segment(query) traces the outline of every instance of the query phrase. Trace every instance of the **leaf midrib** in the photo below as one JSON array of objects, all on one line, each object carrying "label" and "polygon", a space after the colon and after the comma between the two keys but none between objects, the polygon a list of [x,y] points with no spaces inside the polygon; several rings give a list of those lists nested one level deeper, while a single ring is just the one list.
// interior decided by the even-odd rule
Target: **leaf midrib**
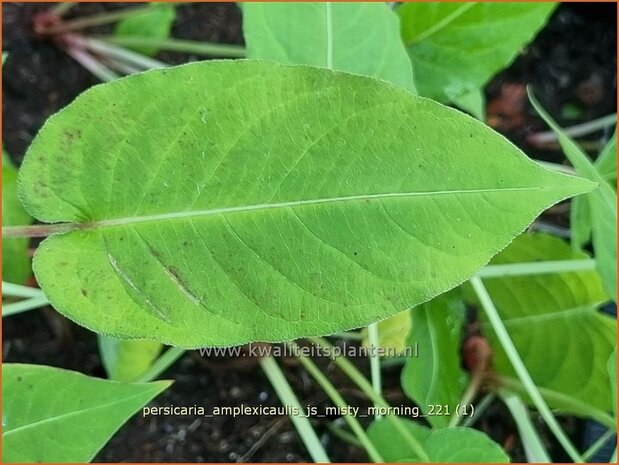
[{"label": "leaf midrib", "polygon": [[9,430],[5,430],[2,434],[2,437],[5,438],[11,435],[44,425],[52,422],[60,421],[87,413],[124,403],[143,396],[148,391],[144,391],[130,396],[108,402],[102,403],[92,407],[88,407],[81,409],[74,410],[55,416],[46,418],[29,423],[25,425],[19,426]]},{"label": "leaf midrib", "polygon": [[163,221],[177,219],[212,216],[233,213],[244,213],[265,210],[270,210],[350,202],[368,202],[374,200],[415,197],[431,197],[438,196],[495,193],[538,191],[544,187],[508,187],[503,188],[459,189],[436,191],[426,191],[366,194],[293,201],[215,208],[203,210],[191,210],[150,215],[104,219],[79,224],[79,229],[95,229],[139,223]]}]

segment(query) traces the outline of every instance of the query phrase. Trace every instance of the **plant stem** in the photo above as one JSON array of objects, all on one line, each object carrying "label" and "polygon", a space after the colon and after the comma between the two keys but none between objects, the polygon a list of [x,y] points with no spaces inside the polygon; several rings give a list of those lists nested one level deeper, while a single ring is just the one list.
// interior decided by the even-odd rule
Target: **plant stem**
[{"label": "plant stem", "polygon": [[[274,358],[270,357],[265,357],[260,360],[260,365],[281,401],[283,405],[288,405],[296,408],[303,412],[304,410]],[[330,463],[328,456],[322,445],[307,416],[301,416],[291,415],[290,418],[304,443],[313,461],[319,463]]]},{"label": "plant stem", "polygon": [[[148,5],[135,7],[111,12],[107,12],[65,22],[56,26],[51,27],[44,32],[48,34],[56,34],[69,32],[91,27],[103,25],[111,23],[152,10],[152,6]],[[176,3],[177,6],[185,3]]]},{"label": "plant stem", "polygon": [[49,10],[52,14],[58,17],[62,17],[64,15],[72,8],[78,3],[74,2],[63,2],[57,4]]},{"label": "plant stem", "polygon": [[185,353],[185,349],[174,347],[170,347],[167,351],[157,358],[157,359],[146,372],[139,377],[135,382],[149,382],[154,380],[161,374]]},{"label": "plant stem", "polygon": [[582,455],[584,459],[588,461],[594,455],[605,445],[607,441],[613,437],[616,433],[609,429],[596,440]]},{"label": "plant stem", "polygon": [[166,68],[168,65],[162,62],[145,56],[136,52],[129,50],[95,39],[78,36],[72,36],[71,41],[78,46],[84,47],[92,52],[124,62],[146,70],[151,69],[157,69]]},{"label": "plant stem", "polygon": [[461,425],[465,427],[470,427],[474,425],[477,420],[487,409],[491,405],[495,398],[495,395],[492,393],[490,393],[485,395],[475,408],[475,414],[466,418]]},{"label": "plant stem", "polygon": [[165,50],[216,57],[225,57],[240,58],[245,57],[246,53],[244,46],[229,44],[223,44],[166,38],[137,37],[133,36],[124,36],[100,35],[95,37],[109,44],[113,44],[125,47],[150,47]]},{"label": "plant stem", "polygon": [[98,61],[95,57],[83,50],[73,47],[69,47],[65,50],[70,56],[99,79],[104,82],[112,81],[119,78],[120,76]]},{"label": "plant stem", "polygon": [[533,463],[550,463],[552,462],[540,436],[533,425],[526,407],[520,398],[516,395],[506,391],[503,391],[498,393],[501,398],[510,411],[515,421],[520,434],[520,438],[523,445],[528,462]]},{"label": "plant stem", "polygon": [[58,223],[54,224],[42,224],[18,226],[2,226],[2,237],[46,237],[58,233],[68,232],[74,230],[79,229],[81,225],[77,223]]},{"label": "plant stem", "polygon": [[2,295],[11,297],[34,298],[44,297],[45,295],[41,289],[35,288],[27,286],[20,285],[2,281]]},{"label": "plant stem", "polygon": [[[615,419],[610,415],[603,411],[598,409],[567,395],[548,389],[539,387],[539,390],[543,397],[548,401],[559,406],[558,410],[565,410],[569,412],[576,412],[581,416],[593,419],[602,424],[606,427],[615,431],[617,427]],[[500,385],[522,394],[526,394],[526,390],[520,381],[509,377],[501,376],[497,376]]]},{"label": "plant stem", "polygon": [[[338,357],[333,360],[339,368],[353,381],[370,400],[381,407],[386,408],[391,407],[388,403],[382,396],[375,393],[371,384],[355,366],[345,357]],[[429,458],[425,450],[422,445],[399,420],[399,418],[393,415],[386,415],[384,420],[390,422],[402,437],[415,452],[422,462],[428,462]],[[323,338],[317,337],[312,337],[307,340],[330,351],[334,348],[330,343]]]},{"label": "plant stem", "polygon": [[18,302],[14,302],[2,305],[2,317],[13,315],[37,308],[50,304],[48,300],[44,295],[39,297],[32,297]]},{"label": "plant stem", "polygon": [[595,269],[595,260],[591,259],[582,259],[580,260],[565,260],[547,261],[524,263],[518,263],[494,265],[489,265],[481,269],[476,276],[478,278],[491,278],[517,276],[527,275],[550,274],[567,272],[588,271]]},{"label": "plant stem", "polygon": [[[563,132],[568,135],[575,138],[586,135],[605,128],[606,127],[616,124],[617,120],[617,114],[615,113],[598,118],[594,120],[569,127],[563,129]],[[540,145],[558,141],[558,135],[553,131],[547,131],[528,135],[527,140],[531,144]]]},{"label": "plant stem", "polygon": [[330,335],[330,337],[337,337],[342,339],[353,340],[362,340],[363,338],[361,334],[359,332],[355,331],[345,331],[341,332]]},{"label": "plant stem", "polygon": [[470,281],[491,324],[504,350],[514,369],[532,401],[546,422],[548,426],[567,453],[574,462],[582,463],[584,461],[563,430],[553,415],[534,382],[531,377],[506,329],[494,304],[484,285],[479,277],[473,276]]},{"label": "plant stem", "polygon": [[[337,407],[348,410],[349,406],[339,393],[337,389],[313,362],[311,359],[302,354],[297,344],[293,342],[286,343],[292,348],[300,362],[321,387],[328,396]],[[349,426],[363,446],[371,460],[375,463],[384,463],[382,457],[363,429],[357,418],[351,415],[345,414],[343,417]]]},{"label": "plant stem", "polygon": [[[469,384],[467,388],[463,394],[459,404],[465,406],[471,403],[474,399],[483,381],[485,374],[486,366],[483,367],[485,368],[475,371],[472,376]],[[449,427],[453,427],[457,426],[461,419],[458,415],[452,415],[452,416],[449,422]]]},{"label": "plant stem", "polygon": [[335,422],[331,422],[326,425],[327,430],[335,436],[352,445],[359,448],[363,448],[362,443],[354,435],[343,429],[335,424]]},{"label": "plant stem", "polygon": [[[380,357],[377,354],[377,350],[379,346],[379,340],[378,323],[372,323],[367,327],[370,350],[369,355],[371,374],[372,386],[375,393],[380,396],[382,395],[382,388]],[[377,413],[375,417],[377,421],[383,417]]]}]

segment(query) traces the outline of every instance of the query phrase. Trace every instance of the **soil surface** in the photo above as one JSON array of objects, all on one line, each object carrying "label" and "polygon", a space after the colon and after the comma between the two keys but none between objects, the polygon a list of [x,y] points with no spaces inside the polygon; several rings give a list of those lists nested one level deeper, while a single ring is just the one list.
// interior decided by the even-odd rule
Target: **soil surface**
[{"label": "soil surface", "polygon": [[[555,147],[536,148],[526,141],[531,134],[546,127],[528,103],[524,89],[529,83],[542,103],[564,127],[616,112],[616,4],[562,4],[552,17],[548,26],[509,68],[494,78],[486,87],[488,122],[533,157],[562,163],[565,159]],[[102,462],[198,462],[288,462],[311,461],[288,417],[256,416],[201,418],[195,416],[167,416],[143,418],[139,414],[124,425],[95,459]],[[4,3],[3,8],[3,49],[10,54],[3,71],[3,143],[14,160],[19,163],[31,141],[47,118],[65,106],[84,90],[98,82],[93,76],[52,44],[35,38],[31,27],[33,15],[51,5],[31,3]],[[279,405],[278,399],[254,358],[203,357],[197,352],[189,352],[178,361],[161,377],[175,380],[174,385],[154,401],[153,405],[202,406],[207,408],[217,405]],[[98,354],[96,336],[64,318],[50,308],[9,317],[3,321],[3,361],[36,363],[71,369],[95,376],[106,376]],[[180,6],[173,32],[174,37],[215,42],[242,44],[241,15],[237,5],[211,3]],[[501,403],[495,401],[475,425],[505,447],[515,461],[525,460],[513,421]],[[294,359],[283,359],[281,363],[301,402],[321,407],[329,404],[326,396]],[[328,433],[326,426],[332,419],[313,419],[315,427],[333,461],[368,461],[363,451]],[[351,405],[367,407],[364,396],[327,360],[316,360]],[[394,366],[384,372],[385,395],[394,406],[408,403],[399,386],[400,367]],[[70,16],[78,17],[105,10],[122,8],[129,4],[79,4]],[[534,417],[556,461],[568,461],[541,422]],[[580,442],[583,431],[583,422],[565,417],[563,425],[576,442]],[[171,64],[200,59],[194,56],[162,52],[158,58]],[[559,227],[567,224],[566,208],[560,206],[545,219]],[[609,133],[601,131],[584,139],[594,155]],[[365,373],[369,373],[366,359],[353,360]],[[109,28],[101,27],[96,32],[109,32]]]}]

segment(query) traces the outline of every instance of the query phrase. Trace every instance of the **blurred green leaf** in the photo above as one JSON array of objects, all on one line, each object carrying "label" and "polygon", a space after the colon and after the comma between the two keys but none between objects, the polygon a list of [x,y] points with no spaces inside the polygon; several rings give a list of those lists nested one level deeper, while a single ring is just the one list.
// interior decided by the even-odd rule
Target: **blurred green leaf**
[{"label": "blurred green leaf", "polygon": [[[175,5],[170,3],[163,3],[156,2],[150,3],[148,11],[141,14],[127,17],[120,21],[116,26],[114,33],[118,36],[130,36],[154,38],[163,39],[168,38],[176,15]],[[152,56],[157,54],[159,50],[155,47],[130,47],[134,50],[145,55]]]},{"label": "blurred green leaf", "polygon": [[[495,304],[514,343],[536,385],[566,395],[603,411],[609,411],[611,407],[609,400],[609,382],[606,364],[615,344],[616,332],[615,320],[597,311],[597,307],[608,299],[599,276],[595,271],[576,272],[483,279],[486,287]],[[561,239],[545,234],[522,234],[509,246],[491,260],[490,264],[500,264],[549,260],[567,260],[588,258],[584,252],[575,251]],[[493,367],[498,374],[516,378],[514,371],[496,336],[482,314],[484,323],[482,327],[494,352]],[[559,404],[547,399],[551,407],[568,408],[564,403]],[[467,297],[475,304],[475,298],[467,286]],[[582,415],[580,410],[574,414]]]},{"label": "blurred green leaf", "polygon": [[[391,422],[381,419],[373,422],[368,427],[367,434],[385,461],[388,463],[408,461],[411,462],[419,462],[420,458],[415,452],[401,436],[396,427]],[[423,445],[427,440],[431,433],[430,429],[416,422],[398,416],[397,421],[401,422],[409,433]]]},{"label": "blurred green leaf", "polygon": [[544,25],[555,7],[555,3],[466,3],[412,2],[403,4],[397,9],[401,22],[401,33],[413,65],[416,83],[419,94],[442,102],[451,101],[472,92],[478,92],[494,74],[509,65],[525,46]]},{"label": "blurred green leaf", "polygon": [[[397,314],[389,318],[378,323],[379,345],[382,348],[390,352],[401,353],[406,346],[406,340],[411,327],[410,309],[405,311]],[[366,327],[361,330],[362,338],[362,347],[369,347],[368,331]]]},{"label": "blurred green leaf", "polygon": [[[18,171],[12,163],[7,153],[3,149],[2,166],[2,226],[10,226],[27,225],[32,223],[33,219],[24,209],[17,195],[17,177]],[[3,280],[18,284],[25,284],[32,274],[31,265],[31,260],[28,254],[29,238],[23,237],[2,238],[2,272]]]},{"label": "blurred green leaf", "polygon": [[110,379],[126,382],[136,381],[142,375],[147,372],[160,353],[163,346],[158,342],[150,340],[123,340],[99,334],[98,337],[99,349],[105,369]]},{"label": "blurred green leaf", "polygon": [[[422,444],[428,455],[431,463],[504,463],[509,462],[509,458],[501,448],[485,434],[474,429],[460,427],[431,430],[417,423],[403,418],[398,418],[411,434]],[[398,432],[392,423],[382,420],[372,422],[368,429],[368,435],[386,462],[392,463],[396,462],[409,463],[420,462],[419,458],[411,448],[402,440],[398,438]]]},{"label": "blurred green leaf", "polygon": [[[429,405],[448,406],[450,413],[454,411],[466,385],[467,377],[461,367],[460,349],[465,308],[459,293],[453,290],[411,310],[412,328],[408,338],[408,345],[420,344],[419,357],[408,358],[402,373],[402,385],[405,392],[422,410],[423,414],[430,415]],[[445,415],[433,415],[425,417],[433,427],[446,427],[452,417]]]},{"label": "blurred green leaf", "polygon": [[243,28],[248,58],[273,60],[286,64],[310,65],[374,77],[389,81],[415,92],[411,63],[399,36],[399,25],[397,16],[385,3],[358,2],[308,3],[266,2],[243,2]]}]

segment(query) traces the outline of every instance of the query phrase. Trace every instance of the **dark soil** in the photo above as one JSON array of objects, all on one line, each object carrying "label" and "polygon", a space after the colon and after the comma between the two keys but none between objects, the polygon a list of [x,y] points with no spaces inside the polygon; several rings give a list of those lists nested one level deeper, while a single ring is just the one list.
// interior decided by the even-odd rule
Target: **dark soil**
[{"label": "dark soil", "polygon": [[[493,79],[486,88],[489,123],[534,157],[561,162],[563,157],[558,150],[534,148],[526,143],[528,134],[546,128],[530,107],[523,90],[530,83],[543,105],[565,126],[616,112],[616,4],[562,4],[553,16],[548,26],[511,67]],[[167,416],[143,418],[139,415],[127,423],[97,457],[96,461],[166,462],[227,461],[294,462],[311,460],[287,417],[261,416],[200,418],[196,416]],[[31,23],[34,12],[49,8],[49,4],[23,3],[4,3],[3,8],[3,48],[11,54],[3,71],[3,143],[15,161],[19,162],[44,121],[98,80],[50,43],[37,40],[32,32]],[[195,351],[182,356],[162,377],[175,380],[174,385],[154,401],[154,405],[211,406],[220,405],[278,405],[279,401],[255,360],[202,357]],[[105,376],[98,354],[96,336],[48,308],[8,318],[3,321],[3,361],[45,364],[75,370],[95,376]],[[180,6],[173,33],[175,37],[226,43],[242,43],[240,11],[236,5],[211,3]],[[502,404],[495,402],[476,425],[505,447],[516,461],[525,461],[514,424]],[[282,365],[302,403],[324,406],[329,403],[323,392],[294,360],[282,360]],[[367,461],[364,452],[326,433],[326,419],[315,419],[314,424],[333,461]],[[351,405],[368,406],[361,393],[327,360],[318,360],[321,366]],[[395,406],[407,402],[399,387],[399,367],[384,372],[386,394]],[[122,8],[128,4],[82,4],[71,12],[73,17],[108,9]],[[182,63],[199,57],[162,52],[158,58],[170,63]],[[564,426],[577,442],[582,434],[581,422],[567,418]],[[546,434],[555,461],[567,461],[559,446]],[[565,210],[551,218],[559,224],[566,224]],[[609,135],[600,132],[588,138],[596,144]],[[367,361],[362,359],[354,362],[367,373]]]}]

